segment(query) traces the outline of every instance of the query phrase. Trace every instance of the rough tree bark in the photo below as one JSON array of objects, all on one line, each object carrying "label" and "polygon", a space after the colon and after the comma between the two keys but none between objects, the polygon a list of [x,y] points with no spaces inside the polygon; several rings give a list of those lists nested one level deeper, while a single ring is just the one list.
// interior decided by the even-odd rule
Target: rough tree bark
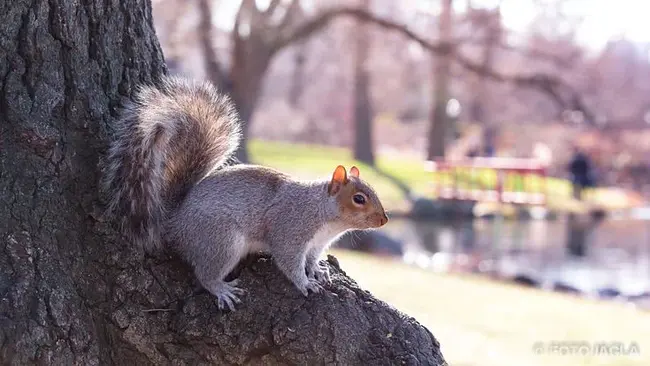
[{"label": "rough tree bark", "polygon": [[326,292],[305,298],[292,288],[268,258],[258,258],[241,267],[240,278],[249,292],[243,305],[234,313],[219,313],[210,296],[195,287],[190,270],[170,254],[147,256],[123,240],[101,216],[102,201],[98,195],[99,163],[119,102],[132,93],[137,83],[153,81],[165,71],[162,54],[152,26],[150,0],[105,0],[73,2],[62,0],[13,0],[0,6],[0,170],[0,363],[11,365],[46,364],[50,365],[281,364],[444,364],[436,339],[414,320],[398,312],[357,287],[330,258],[334,282]]},{"label": "rough tree bark", "polygon": [[[355,42],[354,46],[355,54],[354,61],[353,94],[354,114],[353,112],[354,124],[354,135],[353,154],[354,158],[371,166],[375,166],[374,146],[372,132],[373,111],[370,93],[370,74],[368,68],[368,59],[370,48],[370,40],[369,25],[358,21],[356,33],[353,38]],[[370,7],[370,0],[362,0],[361,5],[364,10],[368,11]]]}]

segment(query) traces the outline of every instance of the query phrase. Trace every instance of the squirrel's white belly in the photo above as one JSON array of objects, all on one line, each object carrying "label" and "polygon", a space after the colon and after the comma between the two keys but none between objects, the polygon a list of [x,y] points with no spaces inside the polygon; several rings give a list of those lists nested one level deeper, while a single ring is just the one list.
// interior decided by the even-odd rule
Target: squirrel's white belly
[{"label": "squirrel's white belly", "polygon": [[[322,248],[322,251],[326,249],[337,239],[347,231],[334,225],[325,224],[320,228],[308,242],[306,248],[310,249],[313,248]],[[268,253],[270,250],[268,243],[257,240],[246,240],[248,247],[248,253]]]},{"label": "squirrel's white belly", "polygon": [[322,251],[326,249],[336,240],[342,235],[347,232],[339,226],[329,224],[325,224],[318,230],[316,232],[312,238],[308,243],[308,248],[322,248]]}]

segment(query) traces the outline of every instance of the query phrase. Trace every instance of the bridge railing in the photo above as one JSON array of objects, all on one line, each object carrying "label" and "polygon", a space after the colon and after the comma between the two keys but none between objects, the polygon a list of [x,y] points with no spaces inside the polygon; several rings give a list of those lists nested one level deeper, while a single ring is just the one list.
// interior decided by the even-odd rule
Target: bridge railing
[{"label": "bridge railing", "polygon": [[537,160],[513,158],[487,158],[480,157],[460,160],[436,160],[427,162],[427,170],[433,174],[432,183],[435,197],[446,199],[465,200],[489,202],[514,203],[536,205],[545,205],[547,201],[546,172],[546,167]]}]

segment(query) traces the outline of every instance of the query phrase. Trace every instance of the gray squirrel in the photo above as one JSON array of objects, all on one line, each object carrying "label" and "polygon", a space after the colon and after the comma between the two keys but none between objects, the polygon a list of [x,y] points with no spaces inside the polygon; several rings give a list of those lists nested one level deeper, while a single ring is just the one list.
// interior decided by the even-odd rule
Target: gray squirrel
[{"label": "gray squirrel", "polygon": [[308,297],[308,290],[318,293],[322,284],[331,282],[327,267],[319,264],[319,257],[335,239],[349,230],[378,228],[386,224],[389,219],[375,191],[359,177],[359,169],[353,166],[348,173],[342,165],[336,167],[330,179],[311,181],[300,181],[269,167],[242,164],[228,165],[240,142],[241,129],[239,118],[230,99],[209,83],[176,77],[163,77],[157,86],[140,86],[115,125],[115,135],[107,153],[102,184],[109,196],[107,212],[121,219],[122,228],[130,239],[148,251],[167,246],[175,251],[193,267],[195,275],[203,287],[215,296],[219,308],[234,310],[245,290],[237,287],[238,279],[226,283],[225,278],[245,256],[256,251],[269,253],[279,268],[301,293]]}]

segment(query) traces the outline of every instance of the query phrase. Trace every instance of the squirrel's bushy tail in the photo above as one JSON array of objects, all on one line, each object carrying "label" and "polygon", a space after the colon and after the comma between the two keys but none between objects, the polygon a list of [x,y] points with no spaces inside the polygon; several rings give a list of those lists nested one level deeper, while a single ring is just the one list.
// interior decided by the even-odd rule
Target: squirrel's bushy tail
[{"label": "squirrel's bushy tail", "polygon": [[108,211],[121,219],[124,229],[130,238],[150,250],[161,245],[161,231],[168,213],[185,195],[189,189],[208,174],[227,162],[239,145],[240,133],[240,123],[233,105],[227,97],[219,93],[214,86],[206,82],[202,83],[167,76],[158,86],[143,86],[136,93],[132,102],[125,107],[124,114],[116,123],[115,136],[108,152],[103,180],[103,185],[110,197]]}]

